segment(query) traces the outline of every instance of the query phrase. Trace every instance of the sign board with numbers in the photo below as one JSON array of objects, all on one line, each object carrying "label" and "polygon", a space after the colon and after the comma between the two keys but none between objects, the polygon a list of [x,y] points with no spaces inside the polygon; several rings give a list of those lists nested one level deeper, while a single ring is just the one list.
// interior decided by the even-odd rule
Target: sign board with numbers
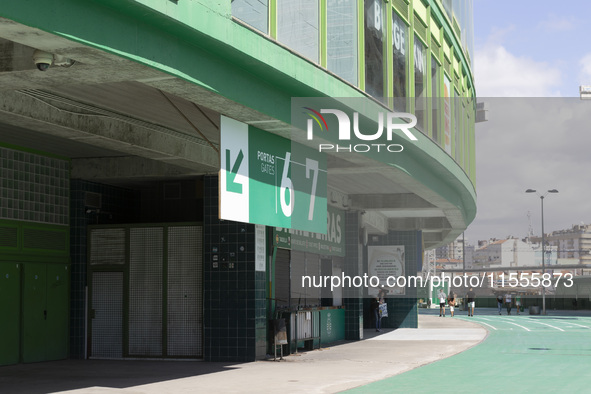
[{"label": "sign board with numbers", "polygon": [[230,220],[323,233],[327,232],[327,182],[326,159],[323,154],[312,149],[238,121],[221,116],[220,218]]}]

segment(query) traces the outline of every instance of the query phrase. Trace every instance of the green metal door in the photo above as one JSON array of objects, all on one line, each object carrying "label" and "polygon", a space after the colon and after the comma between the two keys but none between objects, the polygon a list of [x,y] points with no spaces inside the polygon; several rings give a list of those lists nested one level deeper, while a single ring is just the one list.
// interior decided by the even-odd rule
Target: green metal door
[{"label": "green metal door", "polygon": [[26,363],[43,361],[56,360],[67,358],[69,334],[68,330],[69,308],[69,269],[67,264],[24,263],[22,316],[23,326],[22,361]]},{"label": "green metal door", "polygon": [[23,349],[22,356],[23,362],[36,362],[45,360],[46,336],[45,331],[47,314],[46,303],[46,264],[40,263],[24,263],[23,298]]},{"label": "green metal door", "polygon": [[0,301],[0,318],[2,322],[0,325],[0,365],[4,365],[15,364],[19,362],[20,324],[21,297],[20,284],[20,277],[21,265],[17,263],[0,263]]},{"label": "green metal door", "polygon": [[47,309],[46,330],[46,336],[47,340],[46,347],[46,360],[57,360],[67,358],[69,334],[68,328],[69,312],[69,294],[68,277],[70,276],[68,265],[64,264],[47,264],[47,290],[46,305]]}]

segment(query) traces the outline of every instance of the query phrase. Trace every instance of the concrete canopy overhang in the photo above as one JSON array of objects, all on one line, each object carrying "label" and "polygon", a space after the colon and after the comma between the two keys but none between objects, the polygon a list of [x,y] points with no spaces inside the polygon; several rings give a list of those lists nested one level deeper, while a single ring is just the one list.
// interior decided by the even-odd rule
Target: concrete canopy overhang
[{"label": "concrete canopy overhang", "polygon": [[[138,182],[192,177],[217,172],[219,168],[219,118],[222,114],[273,133],[288,137],[291,129],[289,122],[235,101],[216,89],[118,55],[108,51],[0,17],[0,33],[4,62],[0,75],[0,126],[2,130],[2,142],[59,155],[72,159],[72,177],[131,187]],[[402,168],[353,154],[328,157],[329,189],[347,197],[341,208],[357,210],[374,218],[364,222],[370,232],[379,233],[385,230],[422,230],[426,249],[452,240],[463,231],[473,217],[465,217],[461,198],[451,199],[443,196]],[[52,67],[46,72],[37,71],[31,59],[35,47],[76,60],[71,68]],[[422,135],[422,140],[440,149]]]}]

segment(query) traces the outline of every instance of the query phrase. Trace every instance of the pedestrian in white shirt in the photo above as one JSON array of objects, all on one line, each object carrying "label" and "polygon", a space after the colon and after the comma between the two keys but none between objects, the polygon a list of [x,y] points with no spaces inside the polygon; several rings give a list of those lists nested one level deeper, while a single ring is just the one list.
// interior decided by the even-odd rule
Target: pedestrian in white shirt
[{"label": "pedestrian in white shirt", "polygon": [[446,295],[443,291],[443,289],[439,289],[438,297],[440,306],[440,318],[441,316],[445,317],[445,311]]}]

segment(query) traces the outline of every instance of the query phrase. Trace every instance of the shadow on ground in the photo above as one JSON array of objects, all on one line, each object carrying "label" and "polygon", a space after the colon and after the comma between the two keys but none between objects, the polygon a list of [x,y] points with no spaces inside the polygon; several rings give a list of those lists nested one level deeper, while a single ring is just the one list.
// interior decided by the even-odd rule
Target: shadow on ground
[{"label": "shadow on ground", "polygon": [[15,365],[0,367],[0,390],[3,394],[12,393],[45,393],[81,389],[98,386],[102,387],[119,389],[183,378],[226,371],[236,368],[240,364],[234,363],[224,363],[193,361],[120,360],[63,360],[59,361]]}]

